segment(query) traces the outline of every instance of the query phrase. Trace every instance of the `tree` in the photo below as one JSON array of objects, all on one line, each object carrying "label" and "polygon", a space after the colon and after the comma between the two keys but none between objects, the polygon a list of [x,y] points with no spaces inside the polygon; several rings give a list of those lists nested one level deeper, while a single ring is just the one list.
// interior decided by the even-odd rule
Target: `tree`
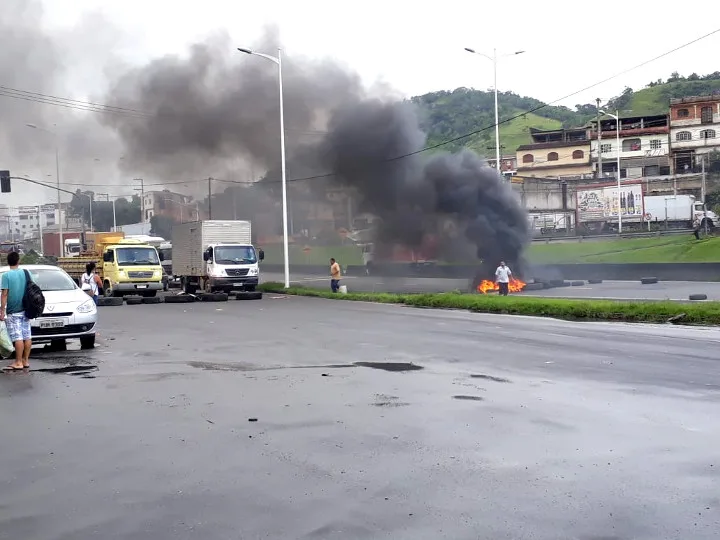
[{"label": "tree", "polygon": [[[113,208],[112,201],[95,201],[95,194],[91,191],[82,191],[78,189],[72,198],[70,205],[70,212],[73,216],[82,218],[88,228],[90,224],[90,202],[92,198],[92,222],[95,231],[111,231],[113,224]],[[133,196],[130,202],[124,198],[120,198],[115,201],[115,215],[117,226],[138,223],[141,217],[140,200],[139,196]]]}]

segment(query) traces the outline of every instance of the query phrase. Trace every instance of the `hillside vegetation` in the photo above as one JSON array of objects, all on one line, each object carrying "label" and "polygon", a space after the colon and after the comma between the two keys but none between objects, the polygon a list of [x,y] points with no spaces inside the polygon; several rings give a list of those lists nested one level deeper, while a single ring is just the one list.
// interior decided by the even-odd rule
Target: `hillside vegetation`
[{"label": "hillside vegetation", "polygon": [[[484,91],[465,88],[459,88],[452,91],[438,91],[414,97],[412,101],[420,110],[422,127],[428,134],[427,145],[435,145],[480,130],[478,134],[444,146],[444,149],[454,151],[466,146],[485,156],[493,156],[495,147],[494,126],[494,95],[492,90]],[[537,99],[520,96],[511,92],[501,92],[499,96],[500,136],[503,154],[513,154],[519,145],[531,143],[530,127],[543,130],[583,126],[596,117],[597,109],[595,104],[577,104],[574,110],[567,107],[546,105]],[[683,78],[675,72],[665,81],[659,80],[638,91],[628,88],[604,105],[610,110],[621,110],[621,116],[659,114],[668,113],[669,99],[720,92],[720,71],[705,76],[691,75]],[[501,122],[516,116],[520,116],[506,123]],[[527,112],[542,107],[534,113]]]}]

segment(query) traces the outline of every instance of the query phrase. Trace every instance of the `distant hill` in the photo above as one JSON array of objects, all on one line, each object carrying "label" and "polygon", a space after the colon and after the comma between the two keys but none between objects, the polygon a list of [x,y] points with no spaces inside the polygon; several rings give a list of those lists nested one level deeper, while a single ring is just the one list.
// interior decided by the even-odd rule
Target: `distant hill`
[{"label": "distant hill", "polygon": [[[419,107],[422,126],[428,134],[427,145],[434,145],[486,127],[481,133],[442,147],[454,151],[466,146],[485,156],[493,156],[495,147],[494,126],[494,92],[462,88],[451,91],[438,91],[414,97],[410,100]],[[531,142],[529,128],[546,129],[557,129],[561,127],[579,127],[585,125],[597,115],[595,103],[575,105],[575,111],[567,107],[545,106],[533,114],[526,112],[546,105],[539,100],[529,97],[523,97],[511,92],[501,92],[499,98],[500,120],[523,115],[500,126],[500,138],[504,154],[513,154],[518,146]],[[670,98],[676,98],[720,92],[720,71],[705,76],[691,75],[685,78],[674,72],[667,81],[657,80],[637,92],[627,87],[622,94],[612,99],[605,105],[608,110],[620,110],[624,115],[638,115],[661,114],[668,112]]]}]

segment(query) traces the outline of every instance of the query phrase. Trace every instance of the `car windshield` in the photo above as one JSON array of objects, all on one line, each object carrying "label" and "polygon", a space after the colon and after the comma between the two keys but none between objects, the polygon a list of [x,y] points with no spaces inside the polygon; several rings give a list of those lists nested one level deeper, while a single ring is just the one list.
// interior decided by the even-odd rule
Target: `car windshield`
[{"label": "car windshield", "polygon": [[77,285],[69,275],[64,271],[60,269],[28,269],[33,281],[44,291],[64,291],[76,289]]},{"label": "car windshield", "polygon": [[214,248],[214,254],[215,262],[219,264],[225,264],[229,265],[234,264],[252,264],[257,262],[256,252],[253,246],[219,246]]},{"label": "car windshield", "polygon": [[116,249],[117,264],[121,266],[138,265],[159,265],[159,259],[155,248],[149,247],[122,247]]}]

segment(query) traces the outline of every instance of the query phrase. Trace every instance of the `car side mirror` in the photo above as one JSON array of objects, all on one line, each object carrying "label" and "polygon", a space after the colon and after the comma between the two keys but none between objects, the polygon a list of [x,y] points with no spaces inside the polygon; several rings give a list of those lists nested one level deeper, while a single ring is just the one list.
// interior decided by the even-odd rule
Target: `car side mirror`
[{"label": "car side mirror", "polygon": [[260,249],[258,252],[258,259],[261,261],[263,261],[265,257],[265,255],[264,250]]},{"label": "car side mirror", "polygon": [[205,262],[209,261],[210,257],[210,253],[207,251],[206,250],[203,254],[203,259]]}]

